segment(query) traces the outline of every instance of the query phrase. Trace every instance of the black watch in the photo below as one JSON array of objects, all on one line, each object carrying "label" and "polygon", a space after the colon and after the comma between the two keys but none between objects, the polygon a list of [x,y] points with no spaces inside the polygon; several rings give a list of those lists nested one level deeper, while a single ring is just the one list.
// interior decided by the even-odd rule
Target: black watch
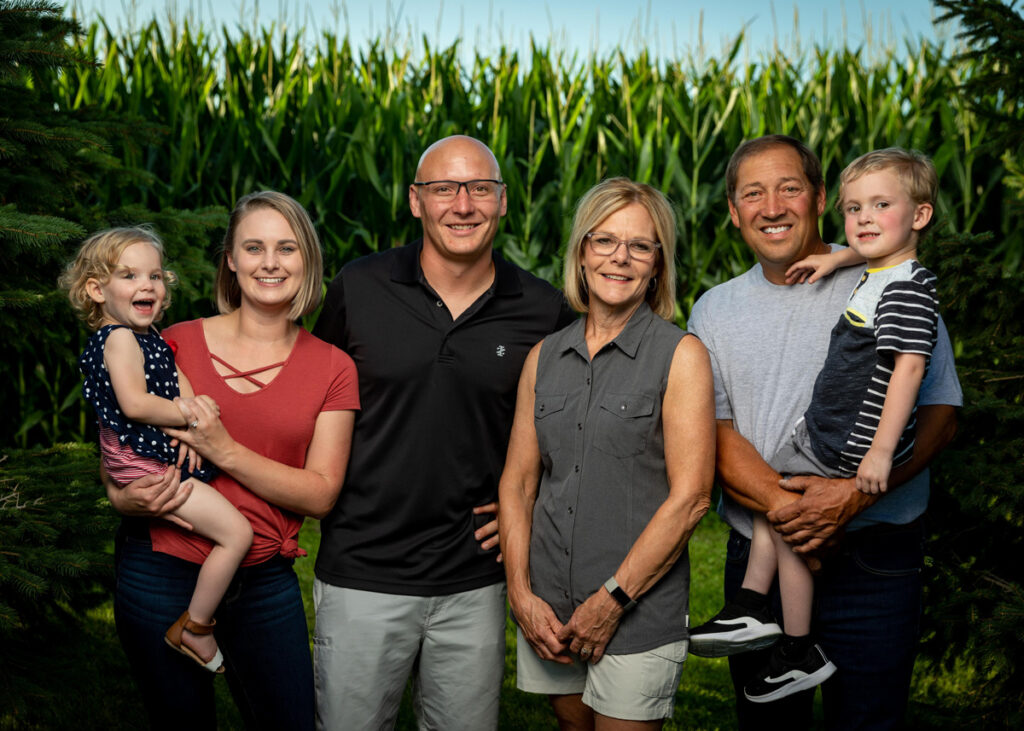
[{"label": "black watch", "polygon": [[624,611],[628,611],[636,605],[636,601],[631,598],[619,585],[613,575],[605,582],[604,587],[610,594],[620,605]]}]

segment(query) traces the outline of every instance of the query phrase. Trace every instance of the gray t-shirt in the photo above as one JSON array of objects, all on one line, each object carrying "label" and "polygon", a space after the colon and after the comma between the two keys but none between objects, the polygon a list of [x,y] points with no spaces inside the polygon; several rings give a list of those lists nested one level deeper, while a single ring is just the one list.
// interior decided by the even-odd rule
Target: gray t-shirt
[{"label": "gray t-shirt", "polygon": [[[731,419],[738,432],[752,443],[762,457],[770,460],[789,437],[794,426],[809,405],[814,382],[827,354],[831,330],[863,272],[863,267],[847,267],[814,284],[776,285],[766,280],[759,263],[745,273],[706,292],[694,306],[687,327],[702,340],[710,353],[714,375],[717,419]],[[892,491],[849,523],[849,531],[877,523],[906,524],[921,515],[928,505],[929,475],[926,469],[911,480]],[[918,395],[918,406],[940,404],[961,406],[962,397],[947,331],[940,318],[937,340],[928,372]],[[725,495],[718,511],[730,525],[749,537],[751,533],[751,513]]]}]

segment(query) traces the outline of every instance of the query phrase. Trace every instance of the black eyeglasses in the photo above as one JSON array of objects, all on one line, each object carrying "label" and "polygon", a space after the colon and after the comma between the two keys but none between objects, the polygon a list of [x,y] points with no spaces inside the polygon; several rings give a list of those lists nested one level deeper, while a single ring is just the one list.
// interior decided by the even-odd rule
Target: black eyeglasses
[{"label": "black eyeglasses", "polygon": [[661,247],[660,243],[640,238],[627,240],[622,240],[609,233],[601,232],[588,232],[584,237],[589,243],[593,252],[600,256],[611,256],[621,245],[625,245],[630,256],[639,261],[647,261],[653,258],[657,251]]},{"label": "black eyeglasses", "polygon": [[468,195],[475,200],[484,200],[498,196],[505,185],[502,181],[491,179],[478,179],[466,181],[443,180],[420,182],[414,182],[413,185],[419,187],[432,197],[443,200],[449,200],[457,197],[462,187],[465,186]]}]

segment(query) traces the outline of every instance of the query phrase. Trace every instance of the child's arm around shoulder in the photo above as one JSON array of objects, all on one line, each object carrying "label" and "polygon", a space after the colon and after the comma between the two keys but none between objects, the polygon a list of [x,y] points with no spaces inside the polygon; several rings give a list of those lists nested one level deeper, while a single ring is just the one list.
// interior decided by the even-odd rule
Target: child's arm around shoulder
[{"label": "child's arm around shoulder", "polygon": [[886,492],[894,453],[904,429],[910,418],[926,368],[926,357],[919,353],[895,353],[895,363],[888,387],[878,427],[870,448],[861,462],[856,479],[857,488],[866,493]]},{"label": "child's arm around shoulder", "polygon": [[863,264],[866,260],[851,247],[844,247],[826,254],[811,255],[791,265],[786,274],[786,284],[803,283],[813,283],[838,269]]},{"label": "child's arm around shoulder", "polygon": [[104,348],[104,360],[119,407],[127,418],[138,422],[163,426],[184,426],[184,418],[175,404],[169,400],[147,392],[145,374],[145,357],[132,331],[128,328],[120,327],[110,332]]}]

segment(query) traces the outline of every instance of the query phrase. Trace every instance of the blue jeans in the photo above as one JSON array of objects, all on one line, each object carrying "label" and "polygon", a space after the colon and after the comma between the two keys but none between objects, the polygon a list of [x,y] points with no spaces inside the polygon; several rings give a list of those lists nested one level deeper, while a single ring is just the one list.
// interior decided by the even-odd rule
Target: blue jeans
[{"label": "blue jeans", "polygon": [[[308,634],[299,586],[290,559],[277,557],[260,564],[239,569],[216,613],[215,636],[225,658],[227,681],[247,729],[313,729],[315,704]],[[216,729],[213,676],[165,644],[164,633],[188,606],[200,566],[153,550],[150,542],[122,534],[118,539],[116,566],[115,619],[118,633],[146,709],[152,729]]]},{"label": "blue jeans", "polygon": [[[878,525],[846,534],[839,553],[826,559],[823,572],[815,578],[815,600],[812,633],[839,670],[822,686],[826,728],[831,729],[893,729],[903,726],[920,629],[923,557],[923,525],[920,519],[907,525]],[[730,657],[730,667],[737,698],[737,712],[740,728],[772,728],[779,724],[794,729],[811,727],[813,689],[769,704],[750,704],[743,695],[742,686],[766,663],[770,649]],[[725,578],[725,596],[730,599],[741,586],[751,542],[734,530],[729,537]],[[781,616],[777,583],[771,590],[777,616]]]}]

